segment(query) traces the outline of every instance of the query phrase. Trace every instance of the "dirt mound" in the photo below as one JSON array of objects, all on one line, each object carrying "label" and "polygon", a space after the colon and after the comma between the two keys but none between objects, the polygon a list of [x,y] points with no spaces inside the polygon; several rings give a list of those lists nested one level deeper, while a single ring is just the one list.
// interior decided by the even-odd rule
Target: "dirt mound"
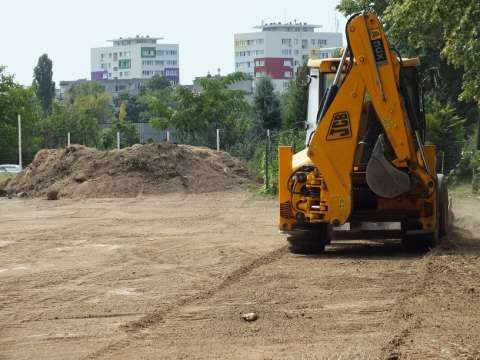
[{"label": "dirt mound", "polygon": [[6,190],[11,193],[25,192],[31,196],[44,196],[51,191],[57,191],[60,197],[80,198],[87,197],[132,197],[142,194],[156,194],[172,192],[208,192],[227,189],[249,183],[252,179],[244,163],[224,152],[218,152],[207,148],[165,143],[161,144],[136,145],[117,151],[102,151],[77,145],[71,146],[65,149],[40,150],[31,164],[8,184]]}]

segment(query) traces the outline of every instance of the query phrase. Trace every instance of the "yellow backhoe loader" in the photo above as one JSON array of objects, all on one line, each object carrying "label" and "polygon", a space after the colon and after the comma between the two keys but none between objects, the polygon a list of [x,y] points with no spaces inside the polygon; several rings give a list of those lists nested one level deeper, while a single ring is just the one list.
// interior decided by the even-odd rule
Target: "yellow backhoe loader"
[{"label": "yellow backhoe loader", "polygon": [[306,148],[295,155],[291,146],[280,146],[279,151],[279,201],[280,209],[279,228],[286,232],[307,232],[311,247],[321,251],[330,241],[332,228],[347,226],[353,229],[365,223],[386,224],[396,223],[404,245],[409,248],[432,248],[449,229],[449,203],[447,189],[443,175],[436,172],[436,151],[434,145],[425,145],[425,122],[418,70],[419,62],[418,58],[402,59],[399,53],[389,45],[382,25],[374,12],[365,12],[351,16],[346,25],[347,46],[340,58],[310,59],[307,65],[310,69]]}]

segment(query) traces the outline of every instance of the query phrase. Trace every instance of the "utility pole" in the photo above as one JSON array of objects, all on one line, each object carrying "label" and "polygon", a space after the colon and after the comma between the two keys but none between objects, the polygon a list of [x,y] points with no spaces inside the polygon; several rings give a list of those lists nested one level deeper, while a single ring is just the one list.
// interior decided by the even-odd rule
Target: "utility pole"
[{"label": "utility pole", "polygon": [[23,169],[22,150],[22,141],[21,122],[21,116],[22,115],[18,114],[18,149],[19,163],[20,169]]}]

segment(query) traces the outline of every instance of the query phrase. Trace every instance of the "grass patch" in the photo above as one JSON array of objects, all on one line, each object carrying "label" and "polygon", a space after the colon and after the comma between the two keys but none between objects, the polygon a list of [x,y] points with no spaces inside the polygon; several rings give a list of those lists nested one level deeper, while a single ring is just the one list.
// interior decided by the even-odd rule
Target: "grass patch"
[{"label": "grass patch", "polygon": [[0,196],[4,196],[5,192],[5,189],[8,183],[16,174],[6,173],[0,173]]},{"label": "grass patch", "polygon": [[12,179],[17,174],[7,173],[0,173],[0,184],[2,184],[8,180]]},{"label": "grass patch", "polygon": [[461,183],[463,184],[450,185],[449,188],[449,192],[456,197],[461,197],[465,198],[474,197],[480,196],[480,193],[474,193],[472,188],[472,184],[470,183]]}]

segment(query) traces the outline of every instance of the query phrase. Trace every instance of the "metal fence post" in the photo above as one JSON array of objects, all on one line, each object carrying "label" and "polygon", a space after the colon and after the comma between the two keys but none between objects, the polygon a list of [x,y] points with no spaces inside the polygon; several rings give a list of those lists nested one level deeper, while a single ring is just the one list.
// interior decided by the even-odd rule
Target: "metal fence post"
[{"label": "metal fence post", "polygon": [[69,131],[67,134],[67,147],[70,147],[71,143],[71,135]]},{"label": "metal fence post", "polygon": [[220,151],[220,129],[216,129],[216,139],[217,151]]},{"label": "metal fence post", "polygon": [[166,141],[169,142],[170,142],[170,130],[167,129],[166,132]]},{"label": "metal fence post", "polygon": [[268,190],[270,186],[269,185],[269,176],[270,148],[270,131],[271,130],[267,129],[266,149],[265,150],[265,186],[266,190]]},{"label": "metal fence post", "polygon": [[120,150],[120,133],[121,132],[117,131],[117,150]]},{"label": "metal fence post", "polygon": [[22,115],[18,114],[18,151],[19,163],[20,169],[23,169],[22,148],[22,137],[21,120],[21,116]]}]

